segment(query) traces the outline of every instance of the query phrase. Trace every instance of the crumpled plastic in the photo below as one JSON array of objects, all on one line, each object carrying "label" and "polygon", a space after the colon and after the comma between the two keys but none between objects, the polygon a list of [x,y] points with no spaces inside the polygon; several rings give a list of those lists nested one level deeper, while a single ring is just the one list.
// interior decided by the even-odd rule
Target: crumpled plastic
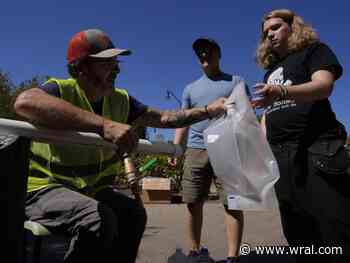
[{"label": "crumpled plastic", "polygon": [[279,172],[278,165],[259,123],[249,100],[244,83],[242,82],[236,86],[226,103],[228,109],[227,114],[212,122],[208,128],[204,131],[205,140],[210,161],[216,175],[221,182],[228,199],[228,208],[234,210],[273,210],[278,209],[278,204],[274,188],[275,184],[279,178]]}]

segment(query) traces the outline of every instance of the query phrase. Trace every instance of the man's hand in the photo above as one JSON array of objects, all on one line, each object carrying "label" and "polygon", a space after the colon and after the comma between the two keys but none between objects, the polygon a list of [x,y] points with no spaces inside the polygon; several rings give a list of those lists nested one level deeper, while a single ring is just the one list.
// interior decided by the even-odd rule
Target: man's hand
[{"label": "man's hand", "polygon": [[117,153],[121,156],[125,153],[129,153],[133,151],[136,147],[138,142],[138,138],[136,133],[133,128],[129,125],[111,121],[112,120],[106,120],[105,118],[103,125],[103,138],[114,143],[118,148]]},{"label": "man's hand", "polygon": [[210,118],[219,116],[223,114],[227,111],[227,109],[225,105],[225,103],[227,99],[222,97],[214,101],[207,105],[207,110],[210,117]]}]

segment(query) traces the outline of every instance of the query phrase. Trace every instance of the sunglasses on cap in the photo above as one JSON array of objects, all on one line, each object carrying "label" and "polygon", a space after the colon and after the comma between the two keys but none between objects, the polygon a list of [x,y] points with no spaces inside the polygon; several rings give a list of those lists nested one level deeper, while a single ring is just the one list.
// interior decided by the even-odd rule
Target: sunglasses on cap
[{"label": "sunglasses on cap", "polygon": [[206,58],[210,56],[212,52],[213,48],[214,47],[207,46],[206,47],[202,47],[197,49],[196,51],[196,55],[200,58]]}]

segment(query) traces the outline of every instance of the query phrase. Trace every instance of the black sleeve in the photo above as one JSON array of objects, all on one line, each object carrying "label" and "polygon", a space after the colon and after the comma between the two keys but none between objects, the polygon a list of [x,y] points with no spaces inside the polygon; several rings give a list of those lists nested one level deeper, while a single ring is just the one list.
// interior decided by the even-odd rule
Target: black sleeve
[{"label": "black sleeve", "polygon": [[131,96],[129,96],[129,103],[130,107],[128,119],[127,123],[130,124],[140,116],[146,111],[148,107]]},{"label": "black sleeve", "polygon": [[38,88],[53,96],[58,97],[60,97],[60,93],[58,84],[55,82],[47,82],[45,83],[40,85]]},{"label": "black sleeve", "polygon": [[310,49],[310,53],[307,60],[306,59],[307,66],[311,75],[315,72],[319,70],[325,70],[329,71],[334,74],[335,79],[339,79],[342,74],[342,67],[333,51],[326,45],[322,43],[317,43],[319,44],[316,44]]}]

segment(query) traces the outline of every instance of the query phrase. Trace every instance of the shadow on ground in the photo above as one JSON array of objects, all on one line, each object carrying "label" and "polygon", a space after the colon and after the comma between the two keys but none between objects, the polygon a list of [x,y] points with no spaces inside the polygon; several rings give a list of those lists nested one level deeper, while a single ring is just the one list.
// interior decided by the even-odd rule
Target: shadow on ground
[{"label": "shadow on ground", "polygon": [[[241,259],[240,263],[291,263],[293,262],[291,257],[284,255],[258,255],[254,252],[253,252],[248,255],[239,257]],[[222,259],[224,260],[217,261],[217,263],[226,263],[226,260]]]},{"label": "shadow on ground", "polygon": [[[291,263],[293,262],[291,258],[287,256],[277,255],[258,255],[254,252],[253,252],[248,255],[244,256],[241,256],[241,260],[240,263]],[[169,257],[167,263],[186,263],[187,256],[184,254],[181,248],[177,248],[179,249],[176,249],[175,253]],[[226,263],[226,259],[221,259],[223,260],[216,261],[216,263]]]},{"label": "shadow on ground", "polygon": [[143,238],[144,238],[156,235],[163,229],[164,229],[164,227],[152,226],[147,226],[147,232],[144,233]]},{"label": "shadow on ground", "polygon": [[183,252],[181,248],[177,248],[174,254],[169,257],[167,263],[177,263],[186,262],[187,257],[186,256]]}]

